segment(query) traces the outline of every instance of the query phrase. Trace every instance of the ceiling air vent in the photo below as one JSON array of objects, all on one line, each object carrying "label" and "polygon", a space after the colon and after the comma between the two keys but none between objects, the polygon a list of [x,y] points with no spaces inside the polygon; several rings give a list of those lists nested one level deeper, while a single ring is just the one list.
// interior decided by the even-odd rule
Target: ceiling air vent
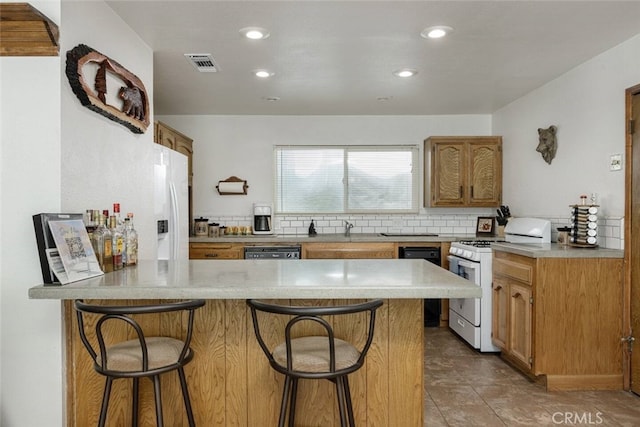
[{"label": "ceiling air vent", "polygon": [[198,71],[203,72],[218,72],[219,68],[212,58],[211,54],[185,54],[185,56],[189,61]]}]

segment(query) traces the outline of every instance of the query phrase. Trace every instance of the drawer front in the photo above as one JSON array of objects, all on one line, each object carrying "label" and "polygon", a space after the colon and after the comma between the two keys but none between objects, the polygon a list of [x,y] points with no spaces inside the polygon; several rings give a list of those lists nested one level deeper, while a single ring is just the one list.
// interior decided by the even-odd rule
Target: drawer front
[{"label": "drawer front", "polygon": [[195,248],[191,247],[189,253],[189,259],[217,259],[221,260],[230,259],[243,259],[243,251],[239,249],[223,249],[201,248]]},{"label": "drawer front", "polygon": [[195,243],[190,243],[189,245],[190,249],[204,249],[221,250],[236,249],[240,249],[244,247],[240,244],[234,243],[205,243],[197,242]]},{"label": "drawer front", "polygon": [[309,243],[302,245],[302,257],[305,259],[392,259],[396,257],[396,251],[393,243]]},{"label": "drawer front", "polygon": [[504,259],[494,259],[493,266],[493,273],[515,279],[531,285],[533,278],[533,266],[523,264]]}]

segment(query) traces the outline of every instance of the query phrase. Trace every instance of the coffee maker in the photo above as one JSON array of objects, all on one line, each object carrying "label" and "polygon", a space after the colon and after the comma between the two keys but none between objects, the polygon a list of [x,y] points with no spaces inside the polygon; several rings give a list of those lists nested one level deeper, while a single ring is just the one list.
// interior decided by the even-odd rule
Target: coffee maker
[{"label": "coffee maker", "polygon": [[261,203],[254,203],[253,208],[254,221],[253,228],[253,234],[273,234],[273,222],[272,224],[273,217],[272,213],[273,211],[273,207],[271,204]]}]

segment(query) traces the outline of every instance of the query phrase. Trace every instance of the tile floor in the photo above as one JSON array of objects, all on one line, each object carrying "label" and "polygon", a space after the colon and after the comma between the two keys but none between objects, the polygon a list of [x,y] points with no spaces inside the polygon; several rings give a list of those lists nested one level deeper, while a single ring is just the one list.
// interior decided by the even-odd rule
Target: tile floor
[{"label": "tile floor", "polygon": [[546,392],[542,385],[533,383],[505,363],[496,355],[478,353],[446,328],[425,328],[425,387],[426,391],[425,414],[425,427],[456,426],[480,426],[484,427],[501,426],[624,426],[635,427],[640,426],[640,397],[623,391]]}]

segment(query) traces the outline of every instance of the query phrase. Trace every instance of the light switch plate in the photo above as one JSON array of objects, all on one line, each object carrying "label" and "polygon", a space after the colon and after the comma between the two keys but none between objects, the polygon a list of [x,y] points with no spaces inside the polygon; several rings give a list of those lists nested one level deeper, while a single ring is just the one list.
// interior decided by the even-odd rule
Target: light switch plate
[{"label": "light switch plate", "polygon": [[610,156],[610,171],[618,171],[622,169],[622,155],[620,154],[614,154]]}]

